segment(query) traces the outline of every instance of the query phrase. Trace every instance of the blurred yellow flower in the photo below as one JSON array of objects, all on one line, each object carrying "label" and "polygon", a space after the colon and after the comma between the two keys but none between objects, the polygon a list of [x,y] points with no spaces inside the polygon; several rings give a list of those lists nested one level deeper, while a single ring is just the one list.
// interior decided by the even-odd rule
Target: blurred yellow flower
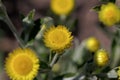
[{"label": "blurred yellow flower", "polygon": [[58,73],[60,70],[60,63],[57,63],[53,65],[52,70],[53,72]]},{"label": "blurred yellow flower", "polygon": [[98,66],[104,66],[108,64],[109,59],[108,52],[105,50],[102,49],[98,50],[95,54],[95,58],[94,56],[95,61]]},{"label": "blurred yellow flower", "polygon": [[117,71],[118,77],[119,79],[117,80],[120,80],[120,66]]},{"label": "blurred yellow flower", "polygon": [[64,50],[65,49],[70,47],[73,39],[73,36],[71,36],[71,32],[69,32],[69,31],[65,26],[59,25],[57,27],[53,26],[48,29],[44,34],[44,39],[45,45],[51,49],[52,50],[56,52],[60,52]]},{"label": "blurred yellow flower", "polygon": [[33,80],[33,79],[37,74],[39,67],[39,60],[35,54],[34,51],[30,50],[32,49],[27,48],[23,49],[19,48],[10,53],[8,57],[6,59],[5,65],[5,69],[8,75],[13,80]]},{"label": "blurred yellow flower", "polygon": [[120,21],[120,11],[118,7],[114,4],[113,3],[109,3],[105,5],[104,4],[101,6],[101,10],[99,12],[99,20],[104,24],[107,26],[112,26]]},{"label": "blurred yellow flower", "polygon": [[74,7],[74,5],[75,1],[73,0],[51,0],[51,6],[50,4],[51,9],[55,14],[60,15],[66,15],[70,13]]},{"label": "blurred yellow flower", "polygon": [[94,37],[91,37],[87,39],[86,42],[86,47],[89,51],[94,52],[98,50],[100,46],[100,44],[98,40]]}]

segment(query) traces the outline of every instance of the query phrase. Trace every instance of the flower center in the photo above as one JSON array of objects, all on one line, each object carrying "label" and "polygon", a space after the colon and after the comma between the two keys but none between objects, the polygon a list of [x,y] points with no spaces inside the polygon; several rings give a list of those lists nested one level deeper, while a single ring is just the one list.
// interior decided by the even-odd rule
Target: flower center
[{"label": "flower center", "polygon": [[31,59],[27,56],[23,55],[19,55],[21,56],[18,56],[14,59],[13,64],[13,68],[16,73],[20,75],[25,75],[29,74],[33,67],[33,63]]},{"label": "flower center", "polygon": [[65,43],[67,41],[64,41],[68,38],[66,38],[66,34],[64,33],[62,32],[64,31],[60,31],[58,30],[51,33],[52,36],[51,37],[51,42],[56,45],[60,45]]},{"label": "flower center", "polygon": [[113,10],[110,10],[106,12],[106,15],[107,19],[114,20],[115,20],[115,14]]},{"label": "flower center", "polygon": [[58,7],[62,9],[65,8],[67,4],[67,0],[59,0],[57,4],[58,5],[60,6]]}]

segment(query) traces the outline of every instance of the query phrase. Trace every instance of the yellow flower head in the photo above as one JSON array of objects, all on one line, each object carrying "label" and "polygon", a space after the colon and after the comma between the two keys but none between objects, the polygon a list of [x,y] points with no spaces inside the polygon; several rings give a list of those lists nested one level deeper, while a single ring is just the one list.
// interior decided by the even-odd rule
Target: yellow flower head
[{"label": "yellow flower head", "polygon": [[70,13],[74,7],[74,0],[51,0],[51,5],[50,6],[52,11],[58,15],[66,15]]},{"label": "yellow flower head", "polygon": [[99,13],[99,20],[104,24],[107,26],[112,26],[120,21],[120,11],[118,7],[114,4],[113,3],[109,3],[105,5],[103,5],[102,4],[101,9]]},{"label": "yellow flower head", "polygon": [[32,49],[27,48],[23,49],[19,48],[15,50],[11,53],[9,55],[6,59],[5,65],[5,69],[8,75],[13,80],[33,80],[33,79],[37,74],[39,67],[39,60],[35,54],[34,51],[30,50]]},{"label": "yellow flower head", "polygon": [[102,49],[98,50],[95,54],[95,58],[94,56],[96,64],[99,66],[106,66],[104,65],[108,64],[109,59],[108,52]]},{"label": "yellow flower head", "polygon": [[69,32],[69,31],[65,26],[59,25],[57,27],[53,26],[48,29],[44,34],[44,39],[45,45],[51,49],[52,50],[57,52],[62,51],[65,49],[70,47],[71,45],[72,39],[73,41],[73,36],[71,36],[71,32]]},{"label": "yellow flower head", "polygon": [[95,37],[91,37],[87,39],[86,42],[86,47],[89,51],[94,52],[98,50],[100,46],[99,42]]},{"label": "yellow flower head", "polygon": [[117,74],[119,78],[118,80],[120,80],[120,67],[118,67]]}]

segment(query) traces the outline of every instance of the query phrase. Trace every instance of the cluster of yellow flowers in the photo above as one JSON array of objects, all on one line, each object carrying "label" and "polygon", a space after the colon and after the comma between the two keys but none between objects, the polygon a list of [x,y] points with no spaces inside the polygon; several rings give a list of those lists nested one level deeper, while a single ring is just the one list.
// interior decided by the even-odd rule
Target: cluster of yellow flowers
[{"label": "cluster of yellow flowers", "polygon": [[[35,53],[34,51],[29,48],[17,48],[19,49],[15,49],[12,53],[10,53],[6,60],[5,67],[5,69],[8,74],[12,80],[34,80],[32,79],[36,76],[40,66],[39,62],[40,63],[39,59]],[[73,36],[72,36],[70,31],[64,26],[60,25],[56,26],[58,27],[52,26],[47,30],[45,31],[44,35],[44,39],[45,45],[51,49],[52,50],[58,53],[60,53],[60,52],[65,50],[65,49],[70,47],[73,39]]]},{"label": "cluster of yellow flowers", "polygon": [[99,12],[99,20],[104,24],[107,26],[112,26],[116,24],[116,23],[120,23],[120,10],[118,6],[117,6],[113,3],[107,3],[109,4],[104,4],[101,6],[101,10]]},{"label": "cluster of yellow flowers", "polygon": [[[5,65],[5,69],[7,73],[10,78],[10,79],[15,80],[33,80],[37,74],[40,67],[40,61],[39,59],[33,50],[29,48],[17,48],[19,49],[15,49],[13,52],[12,51],[9,55],[6,60]],[[54,51],[59,54],[72,45],[73,36],[72,36],[70,31],[65,27],[67,26],[60,25],[56,26],[58,27],[52,26],[44,32],[43,36],[45,45],[53,51]],[[51,0],[51,6],[50,4],[51,9],[55,14],[60,15],[67,15],[71,12],[74,7],[74,0]]]},{"label": "cluster of yellow flowers", "polygon": [[[10,78],[10,79],[15,80],[33,80],[37,75],[38,71],[40,68],[40,60],[37,56],[37,55],[32,49],[28,48],[18,48],[16,49],[8,55],[7,59],[6,57],[5,68],[6,72]],[[50,50],[55,52],[59,54],[62,54],[60,53],[66,50],[66,49],[71,47],[73,39],[72,33],[65,27],[67,26],[59,25],[57,26],[51,26],[50,28],[46,29],[43,35],[43,39],[46,47],[50,48]],[[116,5],[112,3],[108,3],[101,6],[101,11],[100,9],[98,16],[99,14],[99,20],[104,24],[108,26],[112,26],[117,23],[120,23],[120,10]],[[98,40],[96,38],[92,37],[86,40],[86,48],[90,51],[95,53],[94,57],[95,63],[99,66],[104,66],[108,64],[109,60],[109,56],[107,51],[102,49],[98,49],[100,48],[100,44]],[[75,4],[74,0],[51,0],[51,9],[55,14],[60,15],[68,15],[73,9],[75,5],[73,4]],[[120,74],[120,71],[118,71],[118,74]],[[59,69],[59,67],[56,68]],[[56,71],[55,68],[54,71]]]},{"label": "cluster of yellow flowers", "polygon": [[109,60],[108,52],[107,51],[103,49],[98,49],[100,48],[100,44],[99,40],[94,37],[91,37],[87,39],[86,42],[86,47],[90,52],[94,52],[95,53],[94,58],[95,63],[99,66],[104,66],[108,64]]}]

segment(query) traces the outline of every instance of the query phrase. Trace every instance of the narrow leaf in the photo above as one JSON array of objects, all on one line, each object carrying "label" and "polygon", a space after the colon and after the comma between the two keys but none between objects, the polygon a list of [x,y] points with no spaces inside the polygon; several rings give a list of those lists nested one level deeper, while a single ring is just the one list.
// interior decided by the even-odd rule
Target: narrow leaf
[{"label": "narrow leaf", "polygon": [[93,10],[97,12],[100,11],[101,6],[99,5],[94,7],[93,6]]}]

